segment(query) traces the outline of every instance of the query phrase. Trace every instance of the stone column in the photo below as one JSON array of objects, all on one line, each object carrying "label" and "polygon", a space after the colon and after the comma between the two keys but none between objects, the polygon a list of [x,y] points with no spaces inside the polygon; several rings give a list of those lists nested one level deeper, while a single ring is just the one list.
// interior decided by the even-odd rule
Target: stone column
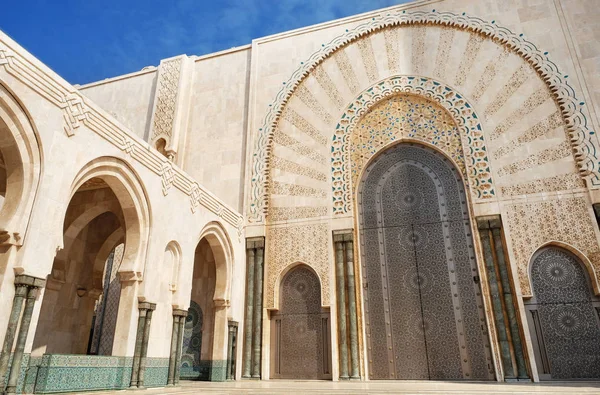
[{"label": "stone column", "polygon": [[335,254],[336,281],[337,297],[338,336],[340,367],[340,379],[348,379],[348,355],[347,338],[346,315],[345,279],[344,268],[344,234],[334,234]]},{"label": "stone column", "polygon": [[516,314],[512,290],[512,284],[509,279],[508,264],[505,252],[505,243],[502,233],[502,222],[500,216],[477,217],[477,222],[483,251],[491,297],[502,361],[505,380],[529,380],[526,365],[518,320]]},{"label": "stone column", "polygon": [[25,284],[15,284],[15,292],[11,312],[8,321],[2,352],[0,355],[0,384],[3,390],[8,367],[9,361],[13,346],[19,319],[24,299],[26,298],[28,289]]},{"label": "stone column", "polygon": [[252,378],[261,378],[261,358],[262,336],[262,310],[263,288],[263,271],[264,249],[264,240],[261,240],[260,244],[256,245],[255,268],[255,279],[253,318],[253,339],[252,346],[253,350],[252,367]]},{"label": "stone column", "polygon": [[183,310],[178,310],[178,314],[180,314],[179,321],[179,326],[177,343],[176,354],[175,366],[174,385],[178,385],[180,380],[181,354],[182,356],[182,344],[184,329],[185,324],[187,315],[187,311]]},{"label": "stone column", "polygon": [[345,236],[348,239],[345,244],[346,256],[346,268],[348,292],[349,333],[350,335],[351,372],[351,379],[360,379],[359,366],[358,339],[357,317],[356,296],[354,266],[354,255],[352,233]]},{"label": "stone column", "polygon": [[254,276],[255,254],[255,242],[247,239],[246,249],[247,269],[246,306],[244,328],[243,371],[242,378],[251,378],[252,372],[252,355],[253,321],[254,293]]},{"label": "stone column", "polygon": [[27,294],[23,313],[17,339],[9,376],[8,383],[6,390],[6,394],[15,394],[18,381],[21,369],[21,364],[32,316],[35,303],[39,289],[45,285],[45,280],[25,275],[19,275],[15,280],[15,284],[19,285],[24,283],[27,287]]},{"label": "stone column", "polygon": [[139,371],[138,376],[138,388],[142,389],[145,388],[144,385],[145,372],[148,346],[151,324],[153,312],[156,308],[156,304],[152,303],[145,303],[148,305],[145,324],[144,329],[141,349],[140,356]]},{"label": "stone column", "polygon": [[517,367],[517,378],[520,380],[530,380],[526,364],[524,353],[524,349],[521,337],[520,329],[515,308],[515,302],[513,298],[512,286],[510,281],[506,256],[504,250],[505,245],[502,231],[500,217],[495,221],[491,221],[492,229],[492,233],[500,275],[500,281],[502,285],[504,303],[506,310],[510,334],[513,346],[515,360]]},{"label": "stone column", "polygon": [[497,336],[500,348],[500,354],[502,361],[503,370],[505,379],[514,379],[515,377],[511,355],[511,348],[506,326],[505,310],[502,301],[501,290],[501,286],[498,282],[496,263],[489,224],[489,220],[478,220],[478,225],[483,253],[494,316]]},{"label": "stone column", "polygon": [[228,322],[227,317],[230,304],[228,300],[216,299],[214,302],[214,324],[212,354],[210,373],[210,381],[216,381],[221,382],[226,380],[227,359],[228,347]]},{"label": "stone column", "polygon": [[236,340],[236,336],[238,324],[237,322],[230,321],[228,325],[228,350],[227,363],[226,380],[235,380],[235,360]]},{"label": "stone column", "polygon": [[132,374],[131,379],[130,388],[137,388],[138,384],[138,378],[140,359],[143,338],[145,326],[147,311],[148,309],[145,303],[140,303],[138,306],[139,312],[135,346],[133,359]]},{"label": "stone column", "polygon": [[182,312],[185,313],[184,310],[173,309],[173,317],[172,334],[170,351],[169,362],[168,378],[167,385],[170,386],[174,385],[175,377],[175,367],[177,363],[177,351],[178,347],[179,331],[180,321],[182,318]]}]

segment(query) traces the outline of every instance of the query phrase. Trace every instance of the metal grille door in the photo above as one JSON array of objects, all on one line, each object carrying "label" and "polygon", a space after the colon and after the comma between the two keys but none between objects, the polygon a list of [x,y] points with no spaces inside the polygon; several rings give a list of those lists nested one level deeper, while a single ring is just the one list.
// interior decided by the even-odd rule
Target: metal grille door
[{"label": "metal grille door", "polygon": [[531,269],[531,277],[535,299],[527,302],[528,318],[534,346],[540,379],[600,379],[600,299],[594,296],[584,269],[577,258],[565,250],[554,247],[549,247],[540,251],[534,258]]},{"label": "metal grille door", "polygon": [[313,271],[304,264],[294,269],[285,276],[281,285],[281,307],[278,313],[273,315],[271,322],[272,353],[271,366],[273,378],[290,379],[326,379],[331,378],[330,363],[330,348],[329,312],[322,311],[319,279]]},{"label": "metal grille door", "polygon": [[367,169],[359,191],[360,235],[369,374],[370,379],[494,379],[470,225],[463,184],[457,171],[446,158],[434,151],[418,145],[398,145],[383,153]]}]

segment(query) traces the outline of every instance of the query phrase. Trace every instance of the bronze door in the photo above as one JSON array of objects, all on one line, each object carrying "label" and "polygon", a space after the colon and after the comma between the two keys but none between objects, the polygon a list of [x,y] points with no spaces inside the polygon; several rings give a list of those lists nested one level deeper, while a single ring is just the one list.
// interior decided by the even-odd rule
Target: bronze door
[{"label": "bronze door", "polygon": [[382,154],[367,168],[359,190],[359,207],[362,274],[369,374],[370,379],[494,379],[491,359],[464,187],[457,171],[447,159],[435,151],[418,145],[402,144],[391,148]]},{"label": "bronze door", "polygon": [[280,310],[271,317],[271,377],[277,379],[331,379],[331,354],[329,320],[329,313],[321,308],[320,282],[315,273],[307,266],[301,265],[289,272],[282,281],[280,292]]},{"label": "bronze door", "polygon": [[526,302],[528,313],[528,320],[540,379],[568,380],[573,379],[600,379],[600,298],[594,296],[586,271],[577,258],[565,250],[554,247],[546,247],[536,254],[531,265],[531,275],[534,298]]}]

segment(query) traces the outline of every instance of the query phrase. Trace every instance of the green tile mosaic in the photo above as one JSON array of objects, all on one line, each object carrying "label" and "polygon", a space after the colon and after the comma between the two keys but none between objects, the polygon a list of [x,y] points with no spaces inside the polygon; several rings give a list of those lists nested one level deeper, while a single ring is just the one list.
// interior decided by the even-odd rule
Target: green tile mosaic
[{"label": "green tile mosaic", "polygon": [[[29,393],[33,390],[37,393],[50,393],[99,390],[122,389],[129,388],[133,361],[133,357],[121,357],[51,354],[38,358],[30,364],[28,374],[23,380]],[[145,387],[154,387],[166,385],[168,373],[168,358],[148,358],[145,374]]]},{"label": "green tile mosaic", "polygon": [[145,375],[144,384],[145,387],[158,387],[167,385],[168,376],[168,372],[169,358],[147,358],[146,363]]},{"label": "green tile mosaic", "polygon": [[210,381],[219,382],[226,381],[227,360],[216,360],[212,362],[210,374]]},{"label": "green tile mosaic", "polygon": [[198,363],[193,365],[182,362],[180,369],[180,380],[200,380],[207,381],[210,379],[211,361],[206,360],[202,360]]},{"label": "green tile mosaic", "polygon": [[[18,394],[23,393],[23,389],[25,382],[25,377],[27,372],[28,364],[29,364],[30,354],[24,354],[21,363],[21,367],[18,381],[16,390]],[[8,382],[9,377],[13,358],[12,353],[9,359],[9,363],[7,373],[3,384],[3,388],[5,388]]]}]

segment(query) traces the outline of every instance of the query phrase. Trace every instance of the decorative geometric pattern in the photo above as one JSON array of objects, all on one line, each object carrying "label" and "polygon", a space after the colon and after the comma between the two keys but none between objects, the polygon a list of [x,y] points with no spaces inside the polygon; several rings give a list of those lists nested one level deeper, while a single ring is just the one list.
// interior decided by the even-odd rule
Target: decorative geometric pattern
[{"label": "decorative geometric pattern", "polygon": [[[133,357],[119,357],[76,355],[45,354],[40,358],[31,358],[29,369],[37,370],[37,375],[33,376],[28,373],[26,379],[26,387],[31,388],[35,385],[35,393],[78,392],[82,391],[105,390],[113,390],[129,388],[133,362]],[[145,385],[149,387],[166,385],[168,373],[168,358],[156,358],[148,357],[146,361],[145,380]]]},{"label": "decorative geometric pattern", "polygon": [[183,57],[178,57],[170,60],[161,62],[157,85],[156,101],[153,122],[153,126],[152,143],[160,138],[164,138],[168,145],[172,132],[175,113],[175,109],[182,61]]},{"label": "decorative geometric pattern", "polygon": [[[371,157],[382,147],[401,138],[408,138],[422,141],[437,146],[457,163],[471,184],[472,195],[476,199],[483,199],[495,196],[491,173],[482,128],[472,106],[460,95],[441,83],[426,78],[402,76],[388,78],[364,92],[348,107],[336,129],[332,147],[332,168],[333,210],[334,214],[345,214],[352,211],[352,196],[361,170]],[[349,169],[348,163],[351,163],[351,177],[348,173]],[[419,96],[399,92],[415,93]]]},{"label": "decorative geometric pattern", "polygon": [[523,296],[528,297],[532,295],[528,271],[531,257],[537,248],[549,242],[563,242],[576,248],[589,258],[597,275],[600,275],[600,250],[595,233],[596,221],[590,211],[589,203],[585,197],[572,197],[567,198],[515,204],[506,207],[507,227],[507,235],[510,239],[521,288]]},{"label": "decorative geometric pattern", "polygon": [[[428,79],[412,77],[393,77],[378,84],[364,93],[349,106],[337,128],[334,138],[332,153],[334,214],[344,214],[351,211],[351,197],[357,184],[357,179],[364,166],[377,151],[391,142],[404,138],[419,140],[437,146],[457,163],[465,177],[471,180],[474,197],[480,199],[495,196],[481,127],[470,105],[460,96],[441,84]],[[465,158],[459,130],[464,133],[465,145],[468,149],[466,162],[471,164],[469,172],[471,177],[466,177]],[[415,92],[437,100],[433,101],[421,96],[396,92]],[[440,102],[452,109],[454,117],[438,104]],[[351,184],[344,168],[349,169],[347,163],[351,163]],[[460,123],[460,130],[456,125],[453,119],[458,119]],[[376,100],[380,100],[375,106],[370,107]]]},{"label": "decorative geometric pattern", "polygon": [[[547,86],[546,90],[559,106],[566,128],[580,175],[590,181],[590,186],[600,186],[600,165],[596,156],[597,148],[591,137],[592,133],[587,126],[587,120],[581,111],[583,103],[577,100],[574,92],[567,82],[566,78],[558,69],[548,56],[521,36],[499,26],[494,21],[487,22],[477,18],[450,13],[397,11],[384,13],[336,38],[329,43],[325,44],[296,70],[277,95],[266,116],[263,126],[259,129],[253,159],[251,192],[248,217],[250,222],[263,222],[268,206],[267,188],[270,178],[270,157],[273,151],[271,147],[274,133],[278,126],[279,120],[299,85],[310,75],[314,69],[331,56],[335,60],[351,89],[357,85],[355,76],[344,48],[363,39],[374,32],[399,26],[435,25],[450,29],[470,31],[473,38],[472,51],[478,50],[477,37],[484,37],[495,42],[521,57],[543,82]],[[441,68],[436,66],[436,73],[440,73]]]},{"label": "decorative geometric pattern", "polygon": [[303,264],[291,270],[284,278],[281,285],[281,308],[273,317],[279,327],[278,332],[271,335],[278,336],[279,369],[278,373],[280,378],[297,379],[314,379],[321,378],[324,373],[323,341],[327,334],[323,332],[320,293],[320,281],[313,271]]},{"label": "decorative geometric pattern", "polygon": [[548,355],[551,379],[600,379],[600,323],[598,315],[592,304],[592,299],[599,301],[593,294],[588,278],[583,267],[573,255],[559,248],[550,247],[542,250],[534,257],[531,269],[531,275],[536,305],[540,317],[542,336],[537,336],[539,348]]},{"label": "decorative geometric pattern", "polygon": [[488,341],[481,291],[474,279],[478,275],[465,192],[458,170],[440,153],[416,144],[400,144],[386,150],[368,166],[359,190],[360,245],[369,367],[369,378],[374,379],[494,379]]},{"label": "decorative geometric pattern", "polygon": [[181,363],[181,378],[188,379],[196,379],[201,377],[203,364],[201,360],[202,339],[203,317],[203,313],[199,305],[192,300],[189,307],[184,329]]},{"label": "decorative geometric pattern", "polygon": [[[282,271],[288,266],[298,262],[302,262],[312,267],[319,277],[321,285],[322,304],[327,307],[330,303],[329,264],[329,226],[325,224],[311,224],[307,225],[292,225],[284,227],[270,227],[266,238],[267,246],[268,265],[266,272],[265,287],[266,291],[265,300],[265,307],[269,309],[277,309],[275,302],[275,292],[277,292],[275,285],[280,277]],[[310,239],[310,249],[306,245],[306,241]]]}]

